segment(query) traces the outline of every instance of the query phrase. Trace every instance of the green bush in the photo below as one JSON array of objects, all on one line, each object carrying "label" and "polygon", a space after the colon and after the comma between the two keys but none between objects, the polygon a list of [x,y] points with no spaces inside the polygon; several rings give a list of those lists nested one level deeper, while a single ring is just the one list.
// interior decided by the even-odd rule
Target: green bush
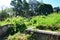
[{"label": "green bush", "polygon": [[60,14],[58,13],[59,14],[55,13],[54,13],[52,14],[51,14],[47,16],[42,15],[38,16],[35,16],[30,19],[28,18],[20,17],[16,17],[8,18],[4,21],[0,21],[0,24],[1,26],[7,24],[13,24],[14,25],[11,29],[13,28],[14,32],[19,32],[17,31],[24,32],[24,30],[31,27],[32,25],[33,27],[31,28],[35,28],[43,30],[49,30],[56,31],[60,31]]},{"label": "green bush", "polygon": [[5,11],[7,10],[4,10],[0,11],[0,21],[5,19],[6,18],[10,17],[9,16],[9,14]]},{"label": "green bush", "polygon": [[19,31],[21,32],[25,32],[24,31],[27,27],[25,23],[24,22],[25,18],[21,17],[14,17],[12,18],[8,18],[4,21],[2,21],[0,22],[1,24],[0,25],[2,26],[8,24],[13,24],[13,26],[8,28],[8,32],[10,33],[7,33],[13,35],[13,34]]},{"label": "green bush", "polygon": [[55,31],[60,29],[60,14],[54,13],[47,16],[42,15],[44,16],[36,16],[31,19],[32,24],[37,28],[40,29],[46,30],[50,30]]},{"label": "green bush", "polygon": [[26,25],[23,23],[22,23],[18,22],[20,23],[16,22],[16,32],[21,31],[19,32],[24,32],[25,29],[27,29]]}]

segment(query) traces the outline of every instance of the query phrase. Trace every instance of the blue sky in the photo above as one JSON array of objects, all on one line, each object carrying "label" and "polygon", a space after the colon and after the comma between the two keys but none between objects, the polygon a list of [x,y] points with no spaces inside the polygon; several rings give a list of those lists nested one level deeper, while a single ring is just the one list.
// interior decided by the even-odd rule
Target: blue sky
[{"label": "blue sky", "polygon": [[[59,6],[60,8],[60,0],[43,0],[43,3],[50,4],[54,7],[55,7]],[[40,1],[42,0],[37,0]]]},{"label": "blue sky", "polygon": [[[55,7],[59,6],[60,8],[60,0],[43,0],[43,3],[50,4],[54,7]],[[0,0],[0,10],[2,6],[4,8],[10,7],[10,4],[11,0]],[[37,0],[40,2],[42,0]]]}]

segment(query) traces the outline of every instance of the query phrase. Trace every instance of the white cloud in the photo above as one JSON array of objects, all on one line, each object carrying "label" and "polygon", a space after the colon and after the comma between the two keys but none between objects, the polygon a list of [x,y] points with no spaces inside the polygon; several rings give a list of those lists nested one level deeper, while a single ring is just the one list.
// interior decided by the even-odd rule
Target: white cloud
[{"label": "white cloud", "polygon": [[7,7],[10,7],[10,4],[11,0],[0,0],[0,10],[2,6],[3,8]]}]

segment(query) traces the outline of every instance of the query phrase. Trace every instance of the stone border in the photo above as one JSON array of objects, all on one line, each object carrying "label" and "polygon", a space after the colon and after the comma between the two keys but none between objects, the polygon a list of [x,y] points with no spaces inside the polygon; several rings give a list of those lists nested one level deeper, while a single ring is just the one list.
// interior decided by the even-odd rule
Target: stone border
[{"label": "stone border", "polygon": [[51,31],[45,30],[33,29],[27,29],[24,31],[30,32],[34,32],[46,34],[51,35],[55,35],[60,36],[60,32]]},{"label": "stone border", "polygon": [[35,40],[60,40],[60,32],[50,31],[44,30],[32,29],[26,29],[25,32],[26,34],[30,34],[34,39]]}]

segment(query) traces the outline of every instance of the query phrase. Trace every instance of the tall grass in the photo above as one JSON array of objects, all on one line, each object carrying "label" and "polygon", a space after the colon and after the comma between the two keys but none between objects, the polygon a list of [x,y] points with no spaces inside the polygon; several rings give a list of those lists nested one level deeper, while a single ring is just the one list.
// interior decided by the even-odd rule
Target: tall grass
[{"label": "tall grass", "polygon": [[[45,29],[55,30],[59,30],[60,28],[60,14],[54,13],[47,16],[42,15],[44,16],[36,16],[31,19],[32,24],[35,26],[40,28],[41,29]],[[41,27],[42,27],[43,28],[41,28]],[[50,29],[50,28],[51,28],[52,29]]]},{"label": "tall grass", "polygon": [[[28,36],[24,34],[20,34],[21,31],[22,33],[25,29],[33,27],[37,29],[45,30],[58,31],[60,32],[60,13],[52,13],[47,16],[43,15],[37,16],[35,16],[30,19],[22,17],[18,17],[8,18],[4,21],[0,21],[0,26],[2,26],[8,24],[13,24],[14,25],[13,28],[15,32],[20,32],[13,35],[14,36],[10,35],[8,38],[8,40],[28,40],[27,37]],[[11,32],[11,31],[10,30],[10,32]]]},{"label": "tall grass", "polygon": [[[41,29],[46,30],[46,29],[51,30],[55,30],[53,31],[60,30],[60,13],[52,13],[47,16],[43,15],[37,16],[35,16],[30,19],[22,17],[18,17],[8,18],[4,21],[1,22],[0,20],[0,25],[10,24],[14,24],[14,27],[17,27],[19,25],[20,26],[24,25],[25,26],[27,27],[25,28],[28,28],[32,26],[32,27]],[[19,24],[17,25],[15,24]],[[23,28],[24,28],[24,27],[23,27]]]}]

